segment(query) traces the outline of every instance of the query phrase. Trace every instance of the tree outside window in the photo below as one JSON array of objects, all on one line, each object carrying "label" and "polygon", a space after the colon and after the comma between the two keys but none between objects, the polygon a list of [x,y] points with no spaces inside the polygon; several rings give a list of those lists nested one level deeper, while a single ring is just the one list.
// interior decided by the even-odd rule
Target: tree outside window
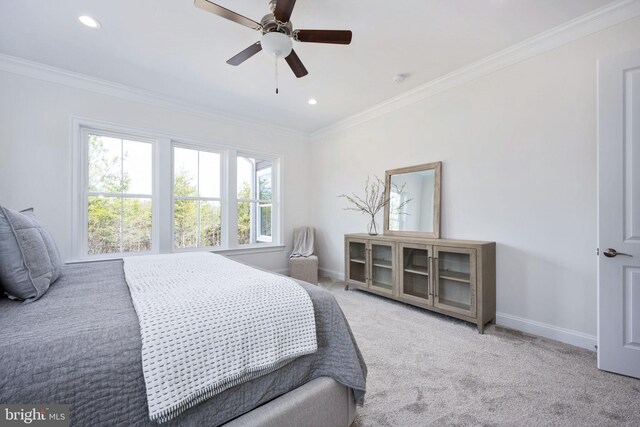
[{"label": "tree outside window", "polygon": [[89,133],[87,137],[88,149],[87,251],[88,255],[148,252],[152,250],[152,143],[110,137],[103,135]]},{"label": "tree outside window", "polygon": [[179,147],[174,147],[174,247],[178,249],[221,246],[222,233],[220,183],[220,154],[212,152]]},{"label": "tree outside window", "polygon": [[[73,140],[74,165],[73,202],[73,252],[78,259],[120,258],[129,254],[164,253],[176,250],[205,248],[212,251],[239,248],[248,245],[263,245],[278,244],[279,223],[278,182],[280,161],[275,157],[239,153],[233,148],[193,142],[188,143],[175,141],[166,136],[93,123],[89,125],[80,124]],[[223,174],[237,170],[236,180]],[[235,163],[237,167],[225,167]]]},{"label": "tree outside window", "polygon": [[237,161],[238,239],[238,243],[242,245],[247,244],[272,242],[272,184],[273,162],[269,160],[264,160],[248,157],[238,156]]}]

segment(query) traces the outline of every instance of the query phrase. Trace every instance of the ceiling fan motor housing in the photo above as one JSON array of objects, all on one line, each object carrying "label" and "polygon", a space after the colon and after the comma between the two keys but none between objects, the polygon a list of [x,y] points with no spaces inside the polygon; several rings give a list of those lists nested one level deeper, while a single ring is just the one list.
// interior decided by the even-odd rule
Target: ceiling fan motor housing
[{"label": "ceiling fan motor housing", "polygon": [[278,21],[272,13],[264,16],[261,21],[261,28],[262,34],[266,34],[272,32],[278,32],[291,36],[293,32],[293,26],[291,20],[285,23]]},{"label": "ceiling fan motor housing", "polygon": [[210,0],[193,0],[196,7],[262,33],[262,40],[254,43],[228,60],[228,64],[235,66],[239,65],[259,52],[264,51],[276,57],[276,75],[278,58],[284,58],[296,77],[304,77],[308,72],[292,47],[293,41],[307,43],[323,43],[347,45],[351,43],[352,33],[348,30],[325,30],[293,29],[293,25],[290,19],[296,0],[269,0],[269,7],[270,13],[264,16],[260,23],[221,6]]}]

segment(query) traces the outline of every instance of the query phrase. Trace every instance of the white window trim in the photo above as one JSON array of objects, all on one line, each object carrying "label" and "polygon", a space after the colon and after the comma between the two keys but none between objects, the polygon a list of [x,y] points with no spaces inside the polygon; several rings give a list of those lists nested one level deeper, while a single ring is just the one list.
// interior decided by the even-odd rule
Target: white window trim
[{"label": "white window trim", "polygon": [[272,242],[272,236],[262,234],[262,225],[261,208],[263,204],[266,208],[268,205],[271,209],[272,215],[272,222],[273,220],[273,202],[257,202],[256,223],[256,240],[259,242]]},{"label": "white window trim", "polygon": [[[260,232],[262,232],[262,228],[261,205],[269,205],[271,209],[272,215],[272,224],[273,222],[273,209],[274,204],[273,200],[262,200],[258,198],[256,205],[256,212],[255,216],[256,222],[256,241],[261,242],[272,242],[272,235],[264,235]],[[259,186],[261,173],[257,170],[255,181],[256,188],[259,194]],[[274,169],[272,164],[271,169],[271,183],[273,183],[274,176]],[[272,226],[272,233],[273,235],[273,224]]]},{"label": "white window trim", "polygon": [[[78,262],[111,259],[120,259],[125,256],[145,255],[151,253],[169,253],[193,250],[218,252],[230,255],[280,251],[284,251],[283,236],[283,217],[281,209],[284,204],[284,198],[281,190],[283,183],[284,155],[253,150],[247,150],[217,142],[205,142],[152,130],[121,125],[77,116],[72,116],[70,123],[70,183],[72,212],[70,218],[70,226],[72,257],[71,262]],[[87,222],[86,195],[88,149],[82,134],[85,129],[153,142],[153,191],[152,196],[153,234],[152,252],[103,255],[87,255]],[[223,226],[221,246],[217,247],[173,250],[173,144],[189,148],[221,153],[221,202],[223,206],[221,214],[222,224],[226,224],[226,233]],[[236,159],[238,155],[273,161],[272,184],[272,242],[242,245],[237,244],[237,222]],[[228,224],[235,224],[231,228]]]},{"label": "white window trim", "polygon": [[[95,123],[75,123],[72,144],[72,205],[72,215],[71,234],[72,252],[75,259],[82,260],[117,259],[123,256],[139,256],[159,253],[159,210],[157,197],[158,177],[158,165],[157,150],[158,140],[140,132],[132,132],[127,129],[102,126]],[[152,192],[151,196],[152,208],[152,251],[130,253],[125,254],[121,252],[109,254],[88,254],[88,199],[89,195],[88,186],[88,136],[92,133],[120,139],[129,139],[152,144]],[[127,194],[115,197],[122,198],[133,198],[140,195],[133,194]],[[141,195],[145,199],[150,195]]]},{"label": "white window trim", "polygon": [[[258,192],[257,175],[254,170],[253,177],[252,194],[250,199],[237,199],[237,184],[230,188],[236,189],[233,194],[236,208],[239,201],[245,201],[251,203],[252,209],[252,221],[256,223],[255,230],[256,234],[255,238],[256,242],[261,236],[257,235],[258,231],[258,221],[257,208],[260,203],[270,203],[272,210],[272,219],[271,242],[264,241],[248,244],[237,244],[236,248],[247,248],[258,247],[268,245],[279,245],[282,240],[281,222],[280,221],[281,216],[280,211],[282,204],[282,200],[280,196],[282,183],[280,178],[282,172],[281,157],[263,153],[242,150],[236,153],[236,158],[241,157],[272,161],[272,171],[271,175],[272,181],[272,190],[271,201],[259,200],[254,193]],[[256,206],[255,213],[252,207]]]},{"label": "white window trim", "polygon": [[[175,140],[171,142],[171,211],[170,215],[171,231],[171,252],[177,252],[200,251],[204,250],[213,251],[228,249],[228,239],[224,238],[226,234],[223,209],[225,205],[227,189],[225,184],[226,180],[225,153],[222,149],[202,144],[185,143]],[[174,185],[175,181],[174,148],[182,148],[219,154],[220,156],[220,197],[216,198],[195,196],[191,197],[179,197],[180,200],[215,201],[221,202],[221,222],[222,226],[221,233],[221,242],[220,246],[209,246],[190,248],[176,248],[175,243],[174,210],[176,198],[175,194]],[[200,178],[198,172],[198,192],[200,184]],[[200,224],[199,212],[198,218],[199,228]],[[197,239],[199,242],[199,232]]]}]

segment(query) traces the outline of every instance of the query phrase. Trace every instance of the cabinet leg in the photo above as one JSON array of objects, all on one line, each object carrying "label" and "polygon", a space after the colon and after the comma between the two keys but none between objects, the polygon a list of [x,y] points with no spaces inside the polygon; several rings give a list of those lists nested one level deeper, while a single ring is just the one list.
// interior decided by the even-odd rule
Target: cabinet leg
[{"label": "cabinet leg", "polygon": [[345,291],[348,291],[349,290],[349,286],[348,283],[345,282]]},{"label": "cabinet leg", "polygon": [[484,323],[480,323],[477,325],[478,331],[479,334],[484,334]]}]

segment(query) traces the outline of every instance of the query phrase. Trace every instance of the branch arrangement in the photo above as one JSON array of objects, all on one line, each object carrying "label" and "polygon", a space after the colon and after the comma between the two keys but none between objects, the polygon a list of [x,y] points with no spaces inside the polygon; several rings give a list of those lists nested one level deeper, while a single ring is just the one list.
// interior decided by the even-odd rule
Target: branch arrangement
[{"label": "branch arrangement", "polygon": [[[365,194],[364,199],[354,193],[350,195],[344,194],[337,196],[345,198],[355,206],[345,207],[344,210],[353,210],[370,215],[373,221],[377,213],[386,205],[390,202],[390,198],[385,198],[386,192],[386,183],[376,176],[375,175],[373,181],[368,176],[365,185]],[[409,199],[402,202],[398,205],[397,209],[400,210],[413,199]],[[404,191],[405,183],[401,187],[394,185],[394,187],[399,195]]]}]

